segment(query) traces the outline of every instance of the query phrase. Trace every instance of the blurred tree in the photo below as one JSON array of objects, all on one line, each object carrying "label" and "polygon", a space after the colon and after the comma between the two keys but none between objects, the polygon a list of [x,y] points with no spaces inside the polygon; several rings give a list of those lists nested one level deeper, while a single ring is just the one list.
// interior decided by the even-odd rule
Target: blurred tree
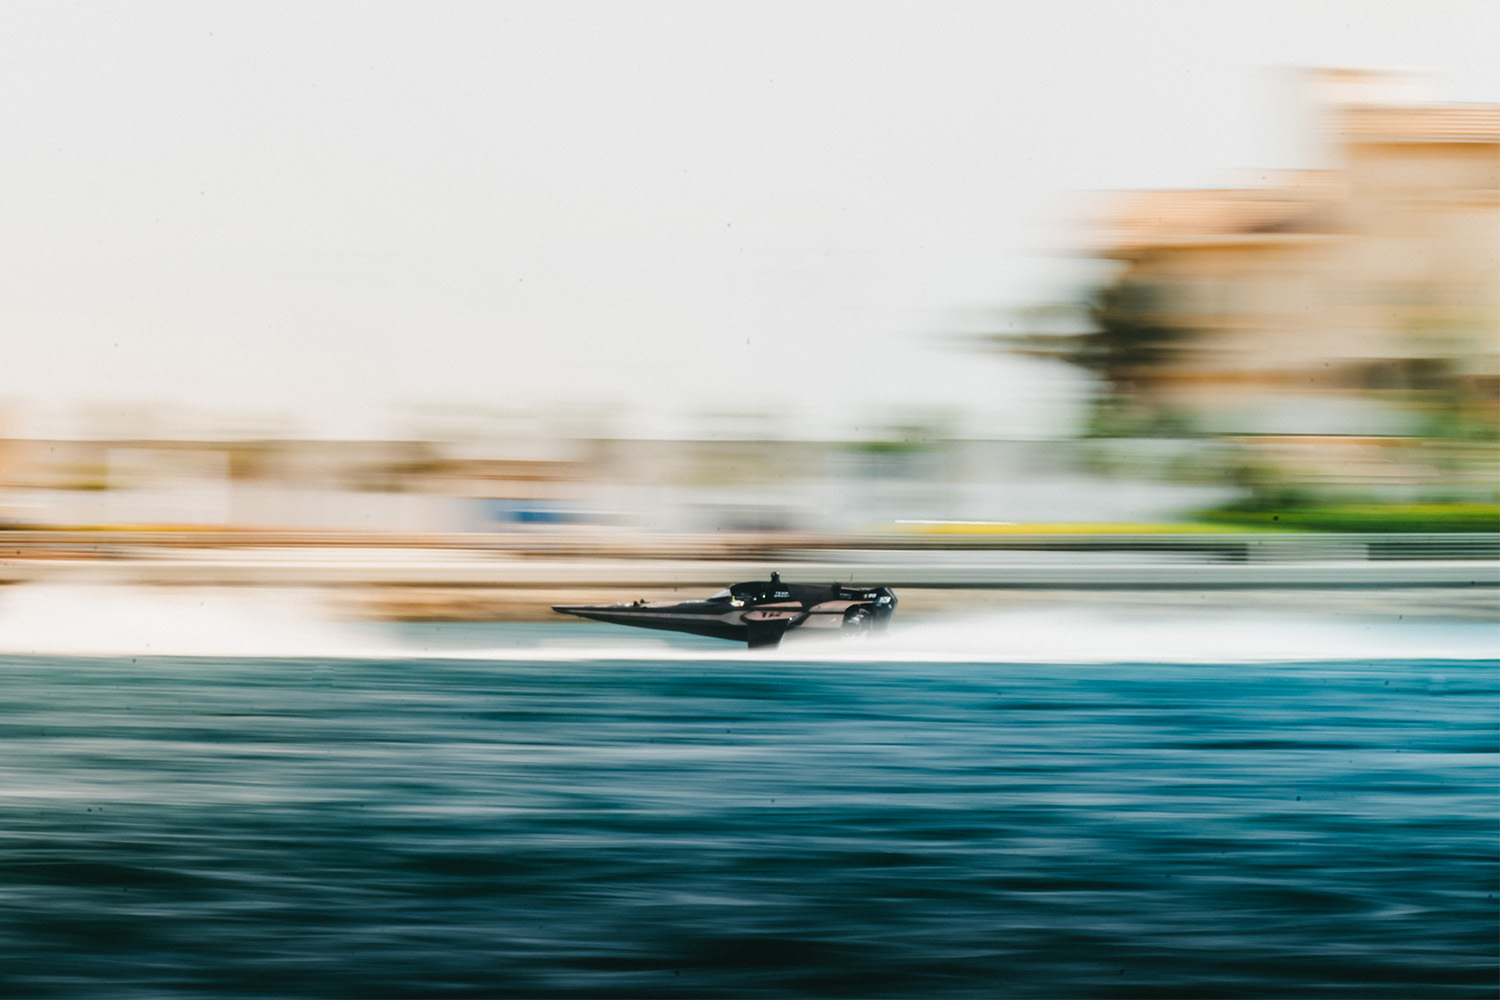
[{"label": "blurred tree", "polygon": [[1186,436],[1192,433],[1190,419],[1165,404],[1156,391],[1169,365],[1179,355],[1191,331],[1167,321],[1169,289],[1124,275],[1085,290],[1073,300],[1030,307],[1019,314],[1020,331],[986,334],[981,339],[989,347],[1023,355],[1061,361],[1081,368],[1098,379],[1099,390],[1087,422],[1089,437],[1146,436]]},{"label": "blurred tree", "polygon": [[1079,338],[1073,351],[1059,355],[1064,360],[1093,372],[1101,378],[1110,392],[1121,399],[1133,399],[1150,390],[1161,374],[1162,367],[1170,361],[1178,350],[1186,332],[1161,320],[1163,291],[1153,285],[1122,279],[1089,291],[1084,304],[1094,329]]}]

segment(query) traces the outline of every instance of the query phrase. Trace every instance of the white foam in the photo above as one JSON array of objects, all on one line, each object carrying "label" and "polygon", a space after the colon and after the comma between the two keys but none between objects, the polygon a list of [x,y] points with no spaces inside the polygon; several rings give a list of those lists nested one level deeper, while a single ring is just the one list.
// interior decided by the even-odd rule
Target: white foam
[{"label": "white foam", "polygon": [[1174,662],[1226,663],[1276,661],[1428,658],[1483,659],[1500,655],[1500,625],[1478,622],[1411,621],[1311,614],[1291,616],[1266,612],[1231,614],[1108,611],[1076,607],[997,612],[914,623],[872,640],[866,655],[873,659],[910,659],[1083,663]]},{"label": "white foam", "polygon": [[379,637],[338,623],[323,613],[316,592],[257,588],[159,588],[106,585],[39,583],[0,589],[0,654],[84,656],[359,657],[390,653],[395,643],[380,643]]},{"label": "white foam", "polygon": [[[736,644],[687,645],[656,633],[591,625],[463,630],[436,646],[423,644],[395,628],[340,622],[325,610],[317,592],[260,588],[182,589],[69,584],[29,584],[0,589],[0,654],[79,656],[154,656],[456,659],[541,662],[722,660],[783,662],[1210,663],[1429,658],[1469,660],[1500,658],[1500,623],[1359,617],[1351,614],[1192,613],[1161,609],[1124,611],[1071,606],[978,612],[956,617],[897,622],[887,632],[869,637],[793,636],[775,650],[748,650]],[[472,645],[457,645],[467,635]]]}]

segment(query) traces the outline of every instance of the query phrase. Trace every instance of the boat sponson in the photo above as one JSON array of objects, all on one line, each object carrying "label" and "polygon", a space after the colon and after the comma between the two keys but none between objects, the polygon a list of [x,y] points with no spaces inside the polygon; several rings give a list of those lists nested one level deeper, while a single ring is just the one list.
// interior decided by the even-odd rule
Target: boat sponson
[{"label": "boat sponson", "polygon": [[723,608],[695,602],[696,607],[680,605],[661,606],[623,605],[553,606],[555,611],[602,622],[652,629],[683,632],[714,638],[745,642],[752,648],[776,646],[789,627],[800,622],[806,615],[768,620],[746,620],[742,612],[725,616]]}]

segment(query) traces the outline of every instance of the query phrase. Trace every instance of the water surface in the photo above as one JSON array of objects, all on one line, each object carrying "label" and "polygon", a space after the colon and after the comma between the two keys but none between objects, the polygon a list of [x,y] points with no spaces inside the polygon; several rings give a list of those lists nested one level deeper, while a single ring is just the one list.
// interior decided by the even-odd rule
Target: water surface
[{"label": "water surface", "polygon": [[876,658],[733,657],[687,640],[650,655],[512,653],[494,657],[0,657],[0,993],[31,996],[273,994],[300,996],[1493,996],[1497,986],[1497,769],[1500,663],[1477,658],[1245,663],[1042,663]]}]

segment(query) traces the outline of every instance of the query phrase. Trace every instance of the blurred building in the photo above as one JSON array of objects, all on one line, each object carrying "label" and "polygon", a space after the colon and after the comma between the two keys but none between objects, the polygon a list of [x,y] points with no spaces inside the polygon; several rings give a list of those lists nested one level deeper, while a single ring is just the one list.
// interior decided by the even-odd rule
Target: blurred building
[{"label": "blurred building", "polygon": [[1282,468],[1300,467],[1306,477],[1371,481],[1473,477],[1459,469],[1437,470],[1431,447],[1413,450],[1413,443],[1491,441],[1500,422],[1500,104],[1434,104],[1410,93],[1399,76],[1361,71],[1322,71],[1312,78],[1332,165],[1327,169],[1272,175],[1254,189],[1149,191],[1123,197],[1091,252],[1119,262],[1121,270],[1094,312],[1125,344],[1096,366],[1124,406],[1167,427],[1241,438]]},{"label": "blurred building", "polygon": [[578,460],[471,456],[449,444],[415,441],[141,439],[0,439],[0,524],[56,526],[151,526],[421,532],[492,530],[533,523],[555,523],[577,505]]},{"label": "blurred building", "polygon": [[571,439],[508,442],[118,439],[0,439],[0,528],[89,526],[341,531],[380,533],[512,532],[613,529],[633,533],[851,532],[921,520],[1153,521],[1225,498],[1223,489],[1113,480],[1107,489],[1056,441],[911,439],[896,437],[861,441]]}]

